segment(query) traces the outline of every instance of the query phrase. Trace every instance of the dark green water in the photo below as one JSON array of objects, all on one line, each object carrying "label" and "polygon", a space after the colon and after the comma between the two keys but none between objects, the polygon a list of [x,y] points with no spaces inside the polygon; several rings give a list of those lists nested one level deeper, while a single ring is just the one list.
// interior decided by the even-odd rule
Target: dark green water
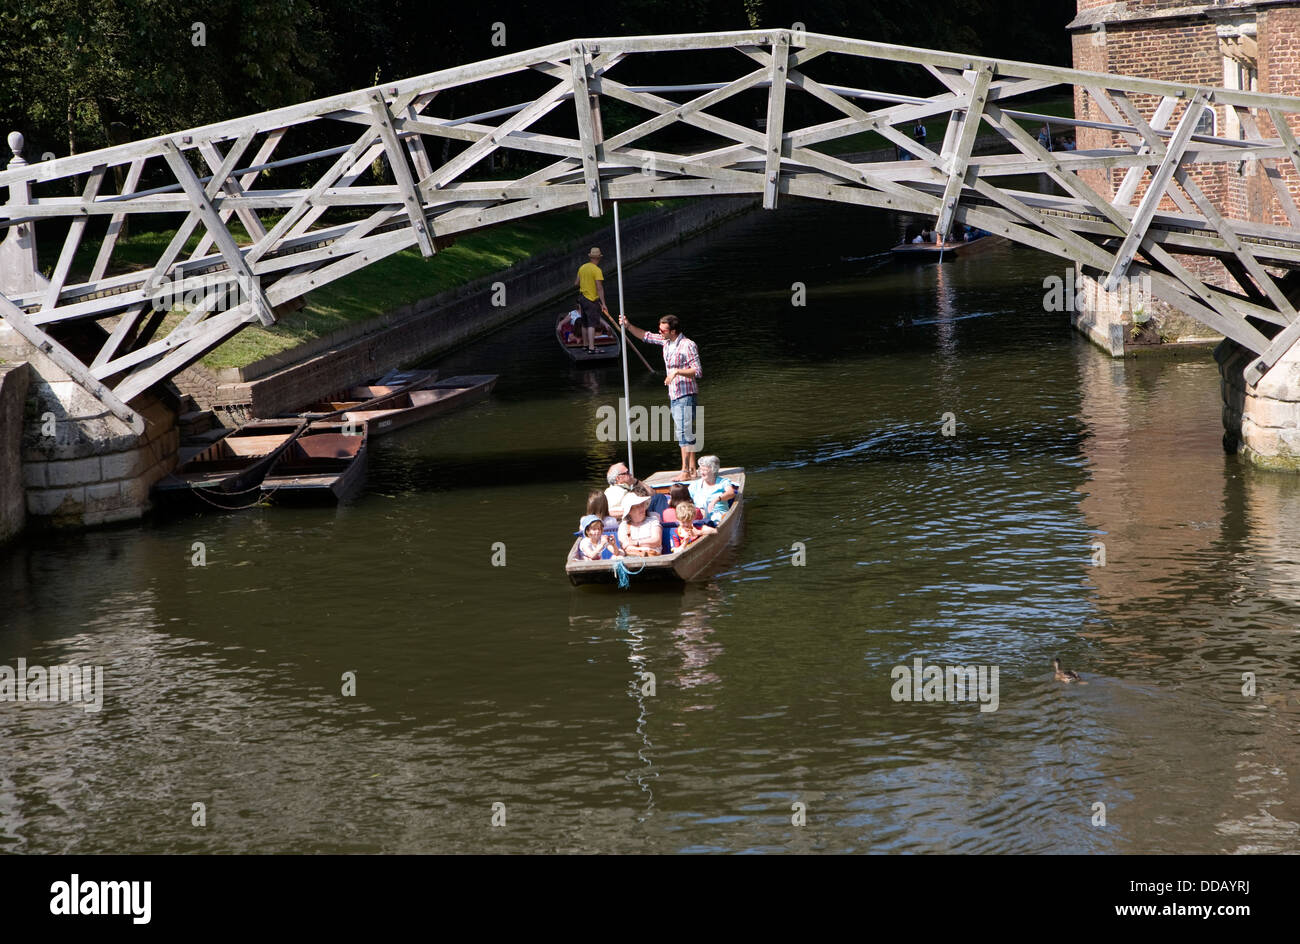
[{"label": "dark green water", "polygon": [[[576,372],[555,347],[550,309],[438,363],[444,373],[500,372],[491,402],[376,442],[365,497],[337,510],[265,508],[24,542],[0,556],[0,663],[103,665],[107,696],[99,714],[73,706],[0,703],[0,850],[15,852],[539,851],[1300,852],[1300,551],[1300,479],[1256,471],[1221,453],[1217,372],[1211,359],[1115,363],[1070,333],[1066,314],[1042,311],[1042,277],[1065,270],[1053,259],[1008,246],[939,267],[899,268],[879,257],[904,224],[875,213],[804,205],[742,219],[627,273],[630,317],[644,327],[675,311],[703,350],[707,449],[750,474],[745,539],[712,580],[675,592],[574,591],[561,568],[585,496],[625,447],[593,440],[596,409],[621,395],[620,371]],[[998,667],[999,704],[893,701],[891,669],[924,663]],[[638,472],[677,467],[672,444],[641,445]],[[634,402],[661,405],[664,389],[633,362]],[[1089,685],[1055,684],[1049,662],[1058,653]],[[807,283],[808,307],[789,305],[794,281]],[[194,541],[206,544],[207,567],[190,565]],[[506,544],[506,567],[492,567],[493,542]],[[1242,696],[1242,673],[1255,672],[1257,695]],[[655,673],[656,694],[641,694],[640,672]],[[207,826],[191,825],[193,803],[206,804]],[[806,804],[806,826],[791,825],[794,802]],[[347,671],[356,673],[356,697],[340,694]],[[506,825],[491,825],[495,802],[505,803]],[[792,565],[793,543],[806,545],[805,566]]]}]

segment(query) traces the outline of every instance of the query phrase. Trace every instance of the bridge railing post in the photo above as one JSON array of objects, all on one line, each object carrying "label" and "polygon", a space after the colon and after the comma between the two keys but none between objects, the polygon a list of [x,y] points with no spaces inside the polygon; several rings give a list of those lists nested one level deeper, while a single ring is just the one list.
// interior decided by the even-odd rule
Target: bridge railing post
[{"label": "bridge railing post", "polygon": [[[39,272],[34,223],[26,222],[12,226],[0,246],[0,291],[7,295],[18,295],[36,292],[46,287],[48,282]],[[6,169],[18,170],[29,165],[23,156],[25,138],[20,132],[14,131],[7,136],[12,155]],[[9,205],[30,203],[31,197],[31,180],[24,179],[9,184],[8,201]]]}]

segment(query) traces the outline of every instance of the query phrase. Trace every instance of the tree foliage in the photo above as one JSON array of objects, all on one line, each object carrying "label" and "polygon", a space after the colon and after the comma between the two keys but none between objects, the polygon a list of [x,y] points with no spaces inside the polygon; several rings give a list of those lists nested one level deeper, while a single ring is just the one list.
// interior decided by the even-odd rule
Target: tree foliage
[{"label": "tree foliage", "polygon": [[[558,5],[534,0],[511,0],[500,5],[451,4],[417,0],[206,0],[201,6],[177,0],[5,0],[0,16],[0,130],[23,130],[31,142],[30,153],[84,151],[122,140],[167,132],[575,37],[788,27],[800,21],[809,31],[1067,65],[1070,47],[1063,27],[1074,11],[1074,0],[966,0],[962,3],[886,4],[848,0],[644,0],[631,4],[581,2]],[[445,94],[438,108],[466,114],[476,108],[475,89]],[[864,81],[892,74],[878,66]],[[505,48],[492,42],[504,31]]]}]

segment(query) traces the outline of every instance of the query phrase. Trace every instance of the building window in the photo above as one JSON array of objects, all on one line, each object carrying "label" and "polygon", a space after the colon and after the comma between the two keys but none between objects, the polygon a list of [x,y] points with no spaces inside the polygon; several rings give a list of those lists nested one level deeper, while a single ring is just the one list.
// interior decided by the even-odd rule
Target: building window
[{"label": "building window", "polygon": [[[1220,51],[1223,57],[1223,85],[1225,89],[1248,91],[1258,91],[1258,79],[1256,25],[1254,20],[1243,20],[1221,23],[1217,28]],[[1236,108],[1224,105],[1224,119],[1222,133],[1229,138],[1242,138],[1242,130]]]}]

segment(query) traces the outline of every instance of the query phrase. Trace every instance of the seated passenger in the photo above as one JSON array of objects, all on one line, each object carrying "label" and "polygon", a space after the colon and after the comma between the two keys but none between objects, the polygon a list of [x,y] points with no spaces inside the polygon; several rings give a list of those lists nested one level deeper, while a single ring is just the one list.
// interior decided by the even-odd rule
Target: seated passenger
[{"label": "seated passenger", "polygon": [[609,487],[604,491],[608,505],[609,513],[617,519],[623,516],[625,497],[630,493],[637,482],[631,475],[626,464],[620,462],[612,464],[607,473],[607,482]]},{"label": "seated passenger", "polygon": [[649,500],[647,495],[630,494],[625,500],[625,513],[618,533],[619,543],[627,556],[659,556],[662,552],[662,529],[659,517],[646,511]]},{"label": "seated passenger", "polygon": [[616,531],[619,523],[618,519],[609,514],[608,501],[604,492],[599,490],[593,490],[589,495],[586,509],[587,515],[594,515],[600,517],[602,521],[603,531]]},{"label": "seated passenger", "polygon": [[604,534],[601,520],[596,515],[586,515],[581,519],[580,528],[584,535],[578,544],[577,559],[593,561],[621,556],[613,536]]},{"label": "seated passenger", "polygon": [[690,485],[691,499],[696,506],[703,509],[706,523],[716,526],[730,507],[730,502],[736,498],[735,484],[726,478],[719,476],[720,463],[717,456],[709,455],[700,458],[698,462],[701,478]]},{"label": "seated passenger", "polygon": [[684,547],[706,534],[717,530],[713,527],[698,523],[697,517],[698,509],[689,501],[683,501],[676,506],[675,513],[679,523],[671,537],[671,545],[674,550]]},{"label": "seated passenger", "polygon": [[[675,483],[670,487],[668,507],[661,515],[662,524],[677,523],[676,507],[683,502],[691,502],[689,487],[686,483]],[[702,522],[704,518],[703,512],[695,507],[695,522]]]}]

